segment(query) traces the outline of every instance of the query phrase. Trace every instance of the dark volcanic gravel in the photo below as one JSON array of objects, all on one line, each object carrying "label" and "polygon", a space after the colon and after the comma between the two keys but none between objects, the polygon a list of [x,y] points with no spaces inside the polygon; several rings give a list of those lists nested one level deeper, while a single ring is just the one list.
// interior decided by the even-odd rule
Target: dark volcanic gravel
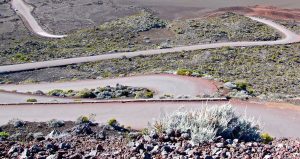
[{"label": "dark volcanic gravel", "polygon": [[[300,159],[300,139],[277,139],[267,144],[260,142],[244,142],[237,139],[232,140],[219,137],[207,143],[203,143],[199,145],[194,145],[190,140],[190,135],[186,132],[174,131],[172,130],[161,134],[151,133],[148,135],[143,135],[143,133],[138,131],[130,131],[118,126],[99,125],[92,123],[73,124],[69,123],[58,129],[54,128],[50,135],[43,134],[51,130],[45,126],[39,128],[32,126],[40,123],[27,123],[23,128],[27,130],[21,133],[28,134],[23,136],[28,136],[32,130],[34,138],[30,139],[27,137],[20,140],[26,140],[25,142],[15,141],[10,138],[4,139],[0,142],[0,158],[26,158],[31,159],[35,158],[42,159],[70,159],[93,158],[97,159],[108,158],[129,158],[133,159],[142,158],[148,159],[153,158],[176,158],[180,159],[191,158],[207,159],[222,158],[239,158],[248,159],[252,158],[273,159]],[[3,126],[2,131],[12,130],[9,132],[13,133],[12,129],[19,130],[21,129],[10,126]],[[38,129],[42,133],[36,133]],[[72,124],[72,128],[68,127]]]}]

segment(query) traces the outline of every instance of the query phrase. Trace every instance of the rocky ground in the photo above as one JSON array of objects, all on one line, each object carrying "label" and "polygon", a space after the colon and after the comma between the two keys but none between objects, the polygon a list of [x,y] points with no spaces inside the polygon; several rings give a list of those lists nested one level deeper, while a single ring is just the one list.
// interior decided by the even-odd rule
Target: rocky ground
[{"label": "rocky ground", "polygon": [[97,124],[89,121],[82,117],[76,122],[65,122],[57,120],[53,120],[46,123],[38,123],[24,122],[19,120],[15,120],[9,124],[1,127],[1,132],[7,132],[11,135],[0,137],[0,158],[41,158],[52,159],[67,158],[71,159],[90,158],[132,158],[130,159],[143,158],[147,159],[154,158],[201,158],[205,159],[224,158],[262,158],[266,159],[277,158],[285,158],[296,159],[300,157],[300,139],[288,139],[286,138],[253,142],[246,142],[236,139],[226,139],[219,137],[204,143],[197,144],[193,144],[190,139],[190,133],[177,130],[172,130],[161,133],[149,133],[145,130],[141,131],[137,131],[121,126],[113,119],[108,122],[110,124]]}]

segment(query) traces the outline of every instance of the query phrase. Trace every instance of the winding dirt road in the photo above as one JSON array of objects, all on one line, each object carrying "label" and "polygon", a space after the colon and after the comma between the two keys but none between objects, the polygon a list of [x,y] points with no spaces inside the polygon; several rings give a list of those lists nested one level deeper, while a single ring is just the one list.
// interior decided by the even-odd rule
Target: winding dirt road
[{"label": "winding dirt road", "polygon": [[43,37],[52,38],[63,38],[67,36],[65,35],[56,35],[50,34],[43,30],[41,27],[32,15],[31,12],[32,12],[32,8],[22,0],[13,0],[11,1],[12,7],[15,11],[22,19],[26,26],[36,34]]},{"label": "winding dirt road", "polygon": [[[96,120],[99,122],[105,122],[111,118],[115,118],[123,124],[135,128],[143,128],[147,127],[147,123],[155,118],[157,118],[164,112],[171,112],[183,106],[187,109],[198,109],[205,105],[209,106],[218,104],[219,105],[228,103],[226,102],[208,102],[210,103],[202,102],[185,102],[171,103],[165,102],[161,103],[117,103],[95,104],[75,104],[69,105],[65,104],[49,105],[42,105],[0,106],[0,124],[7,123],[10,119],[18,117],[18,118],[29,121],[47,121],[52,119],[73,120],[82,115],[88,115],[92,113],[96,114]],[[231,101],[230,103],[236,108],[237,112],[243,114],[246,112],[248,116],[252,116],[263,122],[264,130],[265,131],[277,137],[300,137],[300,117],[300,107],[296,108],[294,107],[284,106],[284,110],[278,107],[271,107],[266,104],[245,103],[238,101]]]},{"label": "winding dirt road", "polygon": [[[60,89],[67,90],[71,89],[76,90],[80,90],[85,88],[92,89],[98,87],[104,87],[108,85],[114,86],[118,83],[124,85],[147,88],[155,91],[154,99],[157,99],[165,94],[172,95],[176,98],[176,97],[181,96],[188,96],[194,99],[198,95],[203,95],[205,94],[212,95],[217,92],[217,88],[212,81],[200,78],[189,77],[185,76],[180,76],[168,74],[156,74],[154,75],[150,75],[129,77],[117,78],[113,79],[95,80],[83,80],[64,82],[47,83],[31,84],[17,84],[19,85],[12,84],[4,85],[0,85],[0,89],[7,91],[12,91],[16,90],[21,93],[32,92],[39,90],[46,92],[50,91],[54,89]],[[0,92],[0,104],[7,104],[12,103],[25,102],[29,98],[36,98],[31,95],[17,94],[12,94],[4,93],[4,94]],[[44,98],[37,96],[38,102],[50,102],[56,99],[53,97]],[[65,100],[60,99],[62,98],[57,98],[57,101],[64,102],[69,102],[73,99]],[[17,99],[14,102],[13,98]]]},{"label": "winding dirt road", "polygon": [[[200,50],[201,49],[218,48],[228,46],[232,47],[251,46],[275,45],[284,44],[288,44],[293,43],[300,42],[300,36],[293,32],[287,29],[283,26],[273,22],[271,20],[263,19],[255,17],[250,17],[251,19],[265,24],[277,30],[283,34],[284,38],[276,41],[256,41],[252,42],[248,41],[240,42],[230,42],[207,44],[202,44],[190,46],[186,46],[163,49],[149,50],[130,52],[123,52],[111,54],[99,55],[93,56],[72,58],[55,60],[39,62],[20,64],[12,65],[0,66],[0,73],[5,73],[21,71],[31,70],[51,67],[68,65],[73,64],[88,62],[92,62],[102,60],[121,58],[124,56],[129,57],[133,57],[141,55],[152,55],[168,53],[186,51]],[[23,0],[13,0],[12,3],[18,6],[19,5],[23,6],[26,11],[20,12],[21,17],[27,17],[28,24],[29,23],[33,22],[32,26],[38,25],[35,19],[33,18],[25,4],[23,5]]]}]

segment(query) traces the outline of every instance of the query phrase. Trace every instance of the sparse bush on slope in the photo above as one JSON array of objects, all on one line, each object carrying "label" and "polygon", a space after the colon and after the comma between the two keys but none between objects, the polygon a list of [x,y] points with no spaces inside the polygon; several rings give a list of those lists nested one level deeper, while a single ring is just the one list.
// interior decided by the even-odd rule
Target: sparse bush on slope
[{"label": "sparse bush on slope", "polygon": [[180,130],[186,132],[191,132],[192,142],[197,143],[208,141],[218,136],[221,136],[227,139],[231,139],[235,138],[240,139],[246,141],[255,141],[260,139],[260,131],[258,122],[244,116],[237,115],[234,110],[232,106],[228,105],[224,105],[222,106],[214,106],[210,107],[206,106],[201,109],[197,110],[178,110],[169,114],[164,115],[161,119],[154,121],[154,123],[150,124],[150,129],[157,132],[161,131],[165,131],[171,129],[176,130]]}]

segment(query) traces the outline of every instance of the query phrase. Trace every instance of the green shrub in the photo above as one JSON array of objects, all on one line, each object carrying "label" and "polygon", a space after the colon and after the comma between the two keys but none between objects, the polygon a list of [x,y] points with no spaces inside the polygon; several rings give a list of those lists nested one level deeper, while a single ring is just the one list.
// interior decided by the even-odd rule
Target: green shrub
[{"label": "green shrub", "polygon": [[153,98],[154,94],[154,92],[150,90],[143,90],[145,91],[140,91],[135,94],[135,97],[136,99],[141,98]]},{"label": "green shrub", "polygon": [[253,94],[255,90],[253,89],[249,83],[245,80],[238,80],[236,81],[235,82],[235,83],[237,87],[238,90],[244,90],[248,91],[249,94]]},{"label": "green shrub", "polygon": [[149,130],[146,128],[145,128],[141,130],[141,134],[144,135],[149,135]]},{"label": "green shrub", "polygon": [[32,103],[37,102],[37,99],[30,98],[25,101],[30,102]]},{"label": "green shrub", "polygon": [[95,96],[92,92],[92,91],[88,89],[84,89],[82,90],[78,92],[77,92],[75,96],[81,98],[94,98]]},{"label": "green shrub", "polygon": [[30,60],[27,56],[28,55],[25,55],[21,53],[18,53],[14,55],[12,59],[14,61],[27,62]]},{"label": "green shrub", "polygon": [[186,69],[181,69],[177,70],[176,74],[179,75],[189,76],[192,75],[193,71]]},{"label": "green shrub", "polygon": [[145,98],[153,98],[154,94],[154,92],[149,90],[147,90],[145,94]]},{"label": "green shrub", "polygon": [[11,135],[9,133],[5,132],[0,132],[0,137],[3,138],[7,138]]},{"label": "green shrub", "polygon": [[53,96],[61,96],[65,94],[63,90],[59,89],[55,89],[50,91],[49,90],[48,95]]},{"label": "green shrub", "polygon": [[77,118],[76,123],[76,124],[89,123],[90,122],[89,117],[85,116],[81,116]]},{"label": "green shrub", "polygon": [[89,122],[89,118],[87,116],[83,116],[81,120],[83,124],[84,123],[88,123]]},{"label": "green shrub", "polygon": [[108,121],[108,125],[113,126],[114,126],[118,125],[118,121],[114,118],[113,118]]},{"label": "green shrub", "polygon": [[248,83],[246,80],[237,80],[236,82],[235,80],[236,87],[237,85],[237,89],[242,90],[246,90],[249,84]]},{"label": "green shrub", "polygon": [[260,136],[264,143],[266,143],[266,144],[271,142],[272,140],[273,142],[273,137],[272,137],[267,133],[262,133]]}]

